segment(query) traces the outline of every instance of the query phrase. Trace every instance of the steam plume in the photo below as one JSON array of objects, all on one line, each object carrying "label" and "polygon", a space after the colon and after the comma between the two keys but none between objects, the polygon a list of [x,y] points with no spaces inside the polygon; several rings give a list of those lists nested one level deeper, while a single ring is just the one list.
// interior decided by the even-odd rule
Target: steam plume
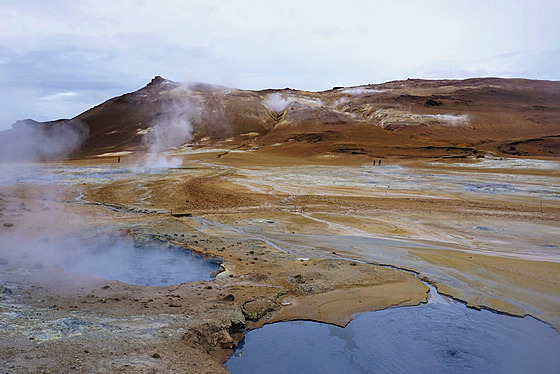
[{"label": "steam plume", "polygon": [[148,154],[146,160],[146,166],[150,168],[156,168],[175,167],[179,166],[183,161],[179,158],[171,158],[164,154],[169,149],[180,146],[193,140],[193,127],[191,121],[196,111],[195,106],[189,101],[178,101],[162,104],[161,112],[163,113],[150,130],[143,136],[143,143],[148,146]]},{"label": "steam plume", "polygon": [[0,134],[0,160],[5,161],[36,161],[62,159],[78,149],[89,135],[89,130],[86,125],[76,120],[51,122],[42,123],[31,120],[23,120],[15,123],[10,130],[5,131]]},{"label": "steam plume", "polygon": [[283,112],[286,108],[286,107],[290,105],[292,101],[285,97],[284,97],[279,93],[273,93],[275,94],[268,95],[264,103],[265,105],[270,111],[275,112]]}]

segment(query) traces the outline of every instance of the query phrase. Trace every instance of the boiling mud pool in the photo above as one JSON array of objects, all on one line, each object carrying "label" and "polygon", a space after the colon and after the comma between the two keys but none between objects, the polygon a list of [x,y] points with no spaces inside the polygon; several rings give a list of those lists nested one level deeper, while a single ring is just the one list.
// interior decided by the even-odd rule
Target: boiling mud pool
[{"label": "boiling mud pool", "polygon": [[179,247],[166,248],[150,247],[135,248],[132,244],[121,243],[113,246],[99,246],[94,249],[89,248],[70,253],[66,253],[64,257],[60,256],[53,261],[67,271],[83,275],[93,276],[110,280],[117,280],[129,284],[138,285],[163,286],[179,284],[187,282],[212,279],[212,273],[218,270],[219,266],[217,262],[210,261],[187,250]]},{"label": "boiling mud pool", "polygon": [[414,307],[404,307],[360,314],[344,328],[331,325],[307,321],[275,323],[247,333],[225,365],[231,373],[560,373],[560,335],[551,327],[532,318],[517,318],[485,311],[472,310],[461,304],[430,303]]}]

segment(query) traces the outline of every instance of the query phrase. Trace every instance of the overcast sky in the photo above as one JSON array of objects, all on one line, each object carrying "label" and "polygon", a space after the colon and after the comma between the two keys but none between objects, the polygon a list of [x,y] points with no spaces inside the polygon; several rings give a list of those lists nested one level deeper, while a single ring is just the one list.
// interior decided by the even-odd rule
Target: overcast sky
[{"label": "overcast sky", "polygon": [[114,96],[141,88],[156,74],[175,81],[200,81],[247,89],[279,88],[288,87],[311,90],[324,90],[336,86],[349,86],[410,78],[465,78],[479,76],[519,77],[560,80],[560,1],[445,0],[337,1],[235,1],[231,0],[151,1],[0,0],[0,101],[0,130],[7,128],[18,119],[31,118],[42,120],[72,117]]}]

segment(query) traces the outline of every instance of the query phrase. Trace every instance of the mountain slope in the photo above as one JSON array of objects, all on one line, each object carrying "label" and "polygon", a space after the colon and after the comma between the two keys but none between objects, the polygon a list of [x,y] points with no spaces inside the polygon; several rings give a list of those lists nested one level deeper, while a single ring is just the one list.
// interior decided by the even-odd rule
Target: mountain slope
[{"label": "mountain slope", "polygon": [[[231,143],[263,147],[275,145],[276,152],[306,155],[330,153],[365,154],[373,156],[446,156],[473,154],[484,150],[505,154],[541,156],[560,156],[560,82],[491,78],[479,78],[463,80],[408,80],[345,88],[340,87],[321,92],[300,91],[291,89],[248,91],[204,84],[183,84],[156,77],[148,85],[137,91],[111,99],[67,121],[59,121],[58,126],[84,124],[89,130],[89,135],[74,155],[87,156],[109,152],[149,149],[159,151],[191,142],[209,142],[229,139]],[[3,132],[0,138],[8,136]]]}]

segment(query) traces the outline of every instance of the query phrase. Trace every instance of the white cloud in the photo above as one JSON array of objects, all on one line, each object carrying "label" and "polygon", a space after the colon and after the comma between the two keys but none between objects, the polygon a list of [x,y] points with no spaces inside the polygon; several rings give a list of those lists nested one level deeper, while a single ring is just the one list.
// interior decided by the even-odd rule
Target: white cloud
[{"label": "white cloud", "polygon": [[41,97],[40,100],[48,101],[67,100],[67,99],[75,97],[79,95],[75,92],[61,92],[57,93],[51,94]]}]

